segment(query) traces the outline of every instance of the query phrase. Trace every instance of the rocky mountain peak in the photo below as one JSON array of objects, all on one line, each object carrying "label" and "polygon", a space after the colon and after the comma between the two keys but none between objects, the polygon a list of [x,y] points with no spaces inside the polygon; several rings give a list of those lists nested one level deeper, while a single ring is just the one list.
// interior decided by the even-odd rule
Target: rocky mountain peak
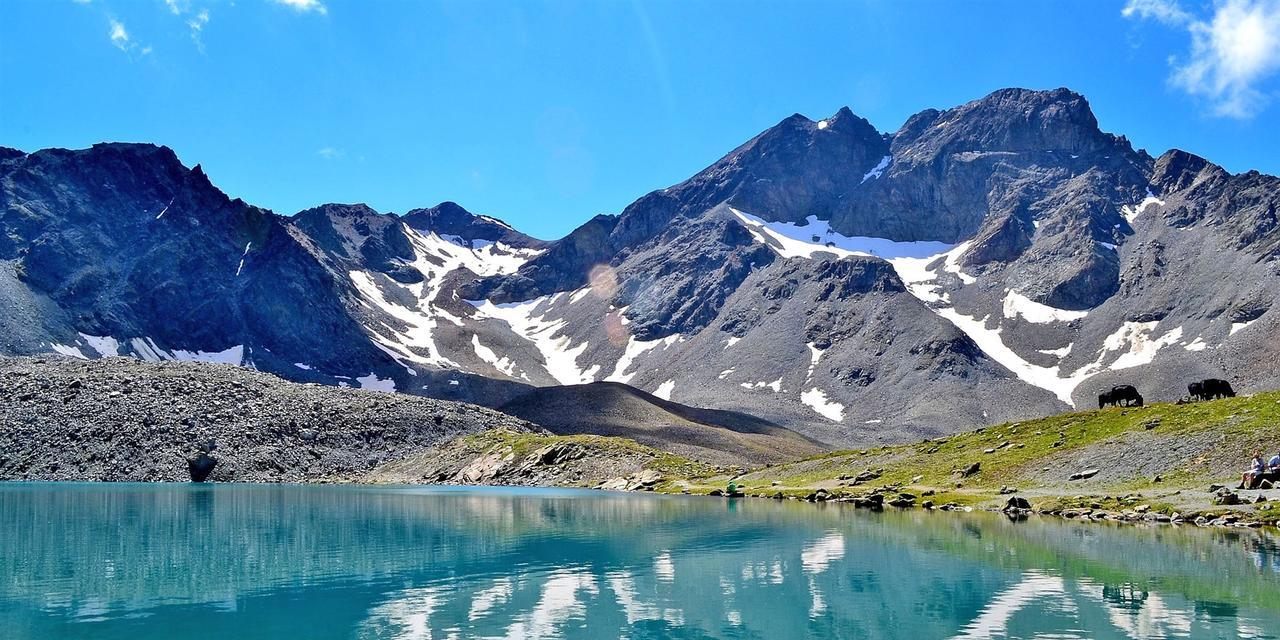
[{"label": "rocky mountain peak", "polygon": [[472,213],[457,203],[450,201],[444,201],[432,207],[415,209],[409,211],[402,216],[404,223],[416,230],[457,237],[470,241],[502,242],[510,246],[520,248],[538,248],[546,243],[515,230],[504,222],[496,218]]},{"label": "rocky mountain peak", "polygon": [[300,212],[291,218],[291,223],[306,234],[317,246],[329,254],[366,263],[376,270],[386,273],[394,278],[420,281],[421,274],[403,268],[402,261],[414,259],[413,247],[396,217],[389,214],[381,214],[364,203],[354,204],[329,203]]},{"label": "rocky mountain peak", "polygon": [[295,218],[302,218],[322,215],[332,218],[349,218],[354,219],[376,217],[383,215],[364,203],[345,204],[341,203],[327,203],[303,211],[296,214]]},{"label": "rocky mountain peak", "polygon": [[1151,180],[1152,185],[1156,187],[1160,193],[1166,193],[1183,190],[1196,182],[1198,177],[1207,172],[1224,172],[1221,168],[1201,157],[1179,149],[1172,149],[1163,154],[1155,161],[1153,174]]},{"label": "rocky mountain peak", "polygon": [[939,113],[930,121],[931,112],[927,111],[912,117],[895,136],[895,158],[902,156],[902,160],[931,161],[942,155],[963,152],[1061,153],[1082,155],[1101,151],[1122,141],[1101,131],[1087,100],[1079,94],[1064,88],[1045,91],[1011,88],[996,91],[982,98]]},{"label": "rocky mountain peak", "polygon": [[20,150],[8,147],[0,146],[0,162],[7,160],[24,157],[26,153]]}]

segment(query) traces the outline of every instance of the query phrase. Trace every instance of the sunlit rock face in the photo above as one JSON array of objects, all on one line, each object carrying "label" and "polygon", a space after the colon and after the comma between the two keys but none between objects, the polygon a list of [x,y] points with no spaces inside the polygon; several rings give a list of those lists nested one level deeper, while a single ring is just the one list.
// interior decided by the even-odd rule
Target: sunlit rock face
[{"label": "sunlit rock face", "polygon": [[0,301],[7,353],[57,352],[95,358],[104,351],[140,357],[235,360],[299,380],[378,387],[499,406],[539,386],[618,380],[674,402],[745,412],[837,445],[912,438],[1065,410],[1116,384],[1137,383],[1152,400],[1176,400],[1193,378],[1223,377],[1244,391],[1280,386],[1280,370],[1265,364],[1280,353],[1277,205],[1280,179],[1251,172],[1234,176],[1207,160],[1174,149],[1156,158],[1101,129],[1085,98],[1068,90],[1004,89],[952,109],[921,111],[887,134],[845,109],[822,121],[791,115],[680,184],[646,193],[617,215],[597,215],[562,239],[544,242],[450,202],[398,216],[361,205],[323,205],[287,219],[227,198],[161,146],[104,144],[85,151],[4,152],[0,162],[6,208],[0,214]]}]

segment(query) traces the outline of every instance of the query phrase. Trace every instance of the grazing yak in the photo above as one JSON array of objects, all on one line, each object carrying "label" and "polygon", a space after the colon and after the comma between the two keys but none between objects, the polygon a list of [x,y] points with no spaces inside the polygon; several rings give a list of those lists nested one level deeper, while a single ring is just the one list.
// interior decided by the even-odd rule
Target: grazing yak
[{"label": "grazing yak", "polygon": [[1100,394],[1098,398],[1099,409],[1109,406],[1143,406],[1143,398],[1138,392],[1136,388],[1131,385],[1120,385],[1113,388]]},{"label": "grazing yak", "polygon": [[1188,392],[1193,399],[1202,400],[1208,400],[1226,397],[1233,397],[1237,396],[1228,381],[1219,379],[1206,379],[1199,382],[1194,382],[1188,385]]}]

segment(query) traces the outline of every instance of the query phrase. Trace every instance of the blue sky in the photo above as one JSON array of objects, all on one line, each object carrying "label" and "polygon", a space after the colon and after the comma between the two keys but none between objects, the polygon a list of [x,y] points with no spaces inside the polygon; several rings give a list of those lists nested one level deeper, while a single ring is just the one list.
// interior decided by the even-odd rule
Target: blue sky
[{"label": "blue sky", "polygon": [[186,164],[201,163],[216,185],[235,197],[287,214],[323,202],[366,202],[380,210],[398,212],[451,199],[476,212],[498,216],[539,237],[558,237],[596,213],[617,212],[648,190],[678,182],[795,111],[818,120],[846,104],[881,130],[893,131],[918,110],[953,106],[1006,86],[1075,88],[1089,98],[1104,130],[1123,134],[1155,155],[1173,146],[1201,154],[1237,172],[1253,169],[1280,174],[1280,101],[1275,100],[1280,52],[1280,0],[1226,0],[1208,5],[1155,0],[1120,2],[631,2],[622,0],[401,2],[365,0],[6,0],[0,4],[0,144],[21,148],[82,147],[104,140],[155,142],[173,147]]}]

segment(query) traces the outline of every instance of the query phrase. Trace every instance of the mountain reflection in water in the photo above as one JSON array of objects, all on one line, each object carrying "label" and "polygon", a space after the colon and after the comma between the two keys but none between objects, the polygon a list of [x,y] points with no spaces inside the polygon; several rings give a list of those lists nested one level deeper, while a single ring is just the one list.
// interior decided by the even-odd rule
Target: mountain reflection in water
[{"label": "mountain reflection in water", "polygon": [[1270,531],[1095,525],[1035,518],[1018,524],[987,514],[869,512],[822,505],[551,490],[341,486],[5,484],[0,489],[0,636],[7,638],[130,638],[225,637],[248,638],[888,638],[1267,638],[1280,629],[1280,544]]}]

